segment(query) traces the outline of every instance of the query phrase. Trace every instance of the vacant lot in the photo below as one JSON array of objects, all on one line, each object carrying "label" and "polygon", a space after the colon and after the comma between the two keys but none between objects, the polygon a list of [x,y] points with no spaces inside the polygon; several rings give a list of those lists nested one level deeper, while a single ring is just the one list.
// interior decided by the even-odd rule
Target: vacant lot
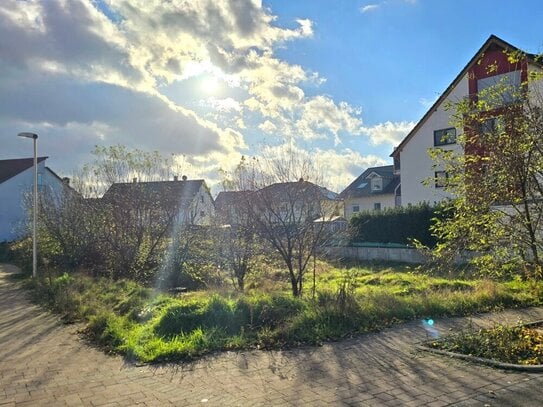
[{"label": "vacant lot", "polygon": [[268,282],[265,287],[254,284],[244,293],[224,289],[193,292],[174,296],[165,294],[129,281],[113,281],[106,279],[93,279],[83,275],[67,275],[29,283],[34,289],[35,298],[63,315],[68,320],[83,320],[87,322],[86,332],[91,339],[108,350],[125,354],[145,362],[191,359],[216,350],[256,348],[274,349],[339,339],[359,333],[378,330],[397,322],[446,316],[468,315],[477,312],[540,304],[542,285],[515,280],[505,281],[432,277],[405,266],[340,268],[321,263],[316,272],[314,296],[310,276],[306,280],[305,296],[300,298],[291,297],[286,286]]}]

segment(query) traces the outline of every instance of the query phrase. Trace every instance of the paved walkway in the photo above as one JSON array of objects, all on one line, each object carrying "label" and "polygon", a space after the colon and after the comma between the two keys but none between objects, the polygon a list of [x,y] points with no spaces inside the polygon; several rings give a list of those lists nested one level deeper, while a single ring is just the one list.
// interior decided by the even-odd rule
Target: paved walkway
[{"label": "paved walkway", "polygon": [[[324,406],[337,405],[360,406],[443,406],[448,405],[471,406],[543,406],[543,374],[514,373],[496,370],[434,355],[414,352],[413,344],[426,338],[426,333],[421,324],[416,322],[320,347],[271,352],[259,351],[222,353],[191,364],[151,366],[136,366],[117,356],[109,356],[85,344],[76,333],[77,327],[61,325],[56,317],[40,310],[26,299],[26,293],[7,277],[15,268],[0,265],[0,406],[44,405],[129,406],[133,405],[220,406]],[[483,325],[496,322],[537,319],[543,319],[543,308],[486,315],[473,319],[473,323]],[[441,333],[465,323],[467,319],[436,320],[435,328]]]}]

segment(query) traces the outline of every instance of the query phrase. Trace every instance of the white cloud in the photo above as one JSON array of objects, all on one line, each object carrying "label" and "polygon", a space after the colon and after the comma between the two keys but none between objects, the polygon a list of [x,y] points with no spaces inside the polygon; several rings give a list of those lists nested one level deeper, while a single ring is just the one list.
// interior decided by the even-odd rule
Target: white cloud
[{"label": "white cloud", "polygon": [[387,163],[383,158],[373,155],[363,155],[350,149],[337,150],[335,149],[322,150],[318,149],[313,153],[315,156],[315,160],[319,163],[323,170],[323,177],[325,185],[336,192],[340,192],[367,168],[373,166],[386,165]]},{"label": "white cloud", "polygon": [[301,162],[308,161],[313,165],[309,172],[304,174],[293,172],[290,181],[296,180],[301,176],[310,181],[315,182],[336,192],[340,192],[368,167],[387,164],[385,160],[374,155],[363,155],[348,148],[339,150],[335,149],[304,148],[293,143],[286,143],[280,145],[263,147],[256,158],[265,157],[273,159],[280,156],[283,160],[292,157],[293,161]]},{"label": "white cloud", "polygon": [[[373,3],[362,6],[358,10],[362,13],[374,12],[383,6],[384,7],[391,5],[393,5],[389,3],[393,3],[395,2],[385,0],[378,3]],[[417,4],[418,0],[403,0],[403,2],[410,5],[414,5]]]},{"label": "white cloud", "polygon": [[374,11],[378,9],[379,7],[379,5],[377,4],[370,4],[360,7],[360,11],[363,13]]},{"label": "white cloud", "polygon": [[[103,13],[99,2],[92,0],[3,0],[0,4],[0,127],[14,134],[23,128],[40,131],[40,143],[51,156],[63,157],[66,163],[82,163],[94,144],[118,144],[166,153],[185,154],[194,171],[211,179],[218,168],[236,164],[248,148],[245,134],[265,134],[281,138],[313,140],[332,139],[338,146],[343,135],[368,135],[374,144],[389,143],[401,132],[401,124],[383,123],[383,127],[364,128],[359,107],[318,93],[318,86],[326,80],[315,71],[279,58],[274,50],[290,41],[310,39],[314,34],[313,22],[304,18],[295,19],[293,28],[279,27],[276,16],[258,0],[207,0],[176,2],[137,0],[102,0],[111,13]],[[373,165],[380,163],[376,156],[364,156],[349,150],[313,150],[312,153],[334,171],[351,173],[353,163]],[[203,76],[220,81],[224,92],[208,98],[200,94],[192,99],[174,98],[164,90],[170,85],[182,85]],[[345,175],[328,175],[336,182]],[[20,149],[10,141],[5,147]],[[308,87],[314,91],[306,93]]]},{"label": "white cloud", "polygon": [[268,134],[274,134],[277,130],[277,128],[271,121],[267,120],[265,122],[261,123],[258,127],[259,129]]},{"label": "white cloud", "polygon": [[415,126],[415,122],[408,122],[404,121],[400,122],[394,122],[386,121],[388,122],[378,124],[374,126],[363,128],[363,133],[369,136],[370,140],[373,145],[388,144],[395,147],[411,130]]},{"label": "white cloud", "polygon": [[239,102],[230,97],[222,99],[215,98],[214,96],[210,98],[206,99],[200,101],[200,104],[205,107],[209,107],[215,110],[222,112],[231,112],[229,111],[241,112],[243,108]]}]

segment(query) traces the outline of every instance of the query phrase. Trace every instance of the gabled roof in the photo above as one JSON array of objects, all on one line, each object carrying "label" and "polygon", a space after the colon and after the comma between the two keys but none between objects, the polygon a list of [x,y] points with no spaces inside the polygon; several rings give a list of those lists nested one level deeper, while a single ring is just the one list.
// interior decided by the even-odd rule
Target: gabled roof
[{"label": "gabled roof", "polygon": [[[177,181],[162,181],[142,182],[120,183],[114,183],[104,194],[102,199],[106,201],[115,201],[121,199],[128,199],[138,193],[144,193],[150,195],[156,195],[157,197],[173,199],[177,200],[181,206],[188,206],[194,199],[201,187],[206,185],[204,180],[181,180]],[[203,189],[207,191],[208,188]]]},{"label": "gabled roof", "polygon": [[309,194],[322,197],[322,199],[335,200],[338,198],[338,194],[325,188],[308,181],[300,180],[301,181],[292,182],[274,183],[255,192],[274,195],[280,198],[282,196],[303,192],[305,194]]},{"label": "gabled roof", "polygon": [[231,206],[236,206],[241,204],[247,200],[250,195],[254,191],[220,191],[215,200],[215,208],[220,211],[226,207]]},{"label": "gabled roof", "polygon": [[[30,168],[33,166],[33,158],[22,158],[18,159],[12,159],[0,160],[0,183],[2,183]],[[40,163],[49,157],[38,157],[37,159],[38,163]]]},{"label": "gabled roof", "polygon": [[447,88],[428,110],[422,118],[394,150],[390,156],[393,157],[402,150],[405,145],[417,132],[437,108],[446,98],[467,73],[472,66],[480,59],[485,51],[492,47],[498,47],[511,52],[522,52],[530,62],[541,65],[541,63],[534,54],[525,53],[521,50],[507,42],[494,35],[491,35],[480,48],[461,71]]},{"label": "gabled roof", "polygon": [[[386,194],[393,194],[396,187],[400,181],[399,176],[394,176],[394,168],[392,164],[387,166],[373,167],[368,168],[359,176],[346,188],[338,196],[343,199],[348,198],[372,196]],[[371,191],[371,180],[367,178],[371,173],[375,173],[383,178],[383,187],[381,191]]]}]

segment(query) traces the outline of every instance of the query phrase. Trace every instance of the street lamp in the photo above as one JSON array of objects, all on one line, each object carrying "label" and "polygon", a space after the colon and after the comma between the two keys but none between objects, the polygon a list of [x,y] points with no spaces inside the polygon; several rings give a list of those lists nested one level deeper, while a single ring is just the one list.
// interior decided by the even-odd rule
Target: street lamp
[{"label": "street lamp", "polygon": [[29,138],[33,139],[33,145],[34,155],[33,159],[34,175],[33,200],[33,270],[32,274],[33,278],[37,277],[37,223],[38,201],[38,183],[37,176],[38,172],[37,165],[37,141],[38,135],[34,133],[24,132],[18,134],[19,137]]}]

